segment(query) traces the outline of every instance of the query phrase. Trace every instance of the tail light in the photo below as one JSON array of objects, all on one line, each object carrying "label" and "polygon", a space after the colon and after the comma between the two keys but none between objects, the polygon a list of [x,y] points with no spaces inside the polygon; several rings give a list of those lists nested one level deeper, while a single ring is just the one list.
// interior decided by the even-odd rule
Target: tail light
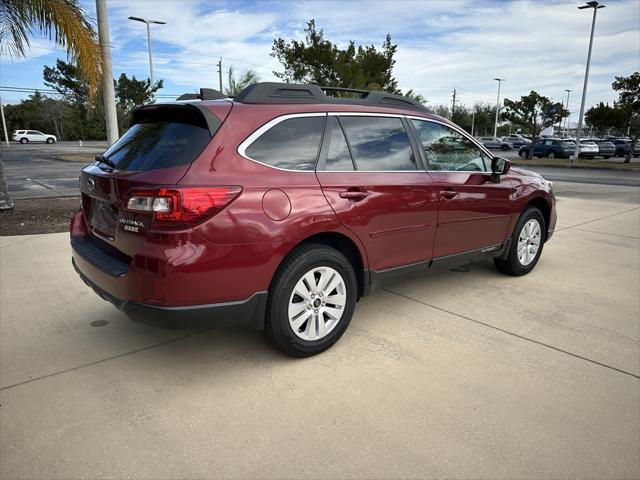
[{"label": "tail light", "polygon": [[154,213],[154,226],[159,226],[173,228],[185,228],[199,223],[219,212],[232,202],[240,193],[242,189],[240,186],[219,186],[215,187],[158,188],[133,189],[130,193],[125,207],[130,211]]}]

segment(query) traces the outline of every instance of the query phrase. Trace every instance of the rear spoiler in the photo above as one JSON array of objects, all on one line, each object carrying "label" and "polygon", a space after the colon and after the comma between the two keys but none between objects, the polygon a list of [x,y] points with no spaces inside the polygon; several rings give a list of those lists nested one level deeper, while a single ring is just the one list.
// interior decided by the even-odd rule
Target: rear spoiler
[{"label": "rear spoiler", "polygon": [[203,105],[195,103],[185,103],[183,104],[151,104],[136,108],[130,113],[131,125],[152,120],[176,121],[207,127],[212,138],[221,125],[221,120],[209,109]]},{"label": "rear spoiler", "polygon": [[180,96],[176,99],[177,101],[190,100],[194,100],[198,99],[203,100],[213,100],[224,99],[228,97],[219,91],[214,89],[204,88],[200,88],[200,93],[186,93]]}]

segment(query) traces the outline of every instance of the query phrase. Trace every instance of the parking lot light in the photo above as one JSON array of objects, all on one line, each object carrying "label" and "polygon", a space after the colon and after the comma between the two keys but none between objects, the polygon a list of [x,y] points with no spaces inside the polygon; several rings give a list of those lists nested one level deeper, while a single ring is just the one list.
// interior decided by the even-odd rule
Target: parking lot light
[{"label": "parking lot light", "polygon": [[578,124],[576,132],[576,138],[574,155],[571,163],[577,162],[579,152],[580,136],[581,138],[584,111],[590,64],[595,26],[597,10],[606,6],[596,1],[590,1],[583,5],[577,8],[582,9],[593,8],[593,14],[588,51],[585,74],[582,94],[581,105]]},{"label": "parking lot light", "polygon": [[494,80],[498,81],[498,91],[497,95],[496,112],[494,126],[494,133],[493,137],[496,138],[497,136],[497,127],[499,112],[500,90],[501,82],[507,80],[503,78],[494,78]]},{"label": "parking lot light", "polygon": [[150,85],[153,86],[153,76],[152,55],[150,33],[150,23],[163,25],[167,23],[163,21],[151,20],[139,17],[130,16],[128,18],[129,20],[138,21],[146,24],[147,30],[148,50],[149,62],[150,78],[149,76],[150,81]]}]

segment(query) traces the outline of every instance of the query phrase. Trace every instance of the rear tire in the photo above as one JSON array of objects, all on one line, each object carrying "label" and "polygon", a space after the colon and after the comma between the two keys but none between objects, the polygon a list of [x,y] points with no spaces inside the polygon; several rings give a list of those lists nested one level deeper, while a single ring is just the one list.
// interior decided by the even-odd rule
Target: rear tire
[{"label": "rear tire", "polygon": [[348,327],[354,312],[358,293],[356,277],[353,267],[347,258],[337,250],[322,244],[307,244],[299,247],[288,255],[278,269],[270,286],[263,334],[268,342],[276,346],[289,355],[296,357],[307,357],[323,352],[336,343]]},{"label": "rear tire", "polygon": [[26,138],[21,138],[20,141],[21,144],[26,144],[30,141]]},{"label": "rear tire", "polygon": [[523,159],[527,159],[528,153],[525,151],[521,151],[520,153],[520,157]]},{"label": "rear tire", "polygon": [[546,237],[546,227],[544,217],[538,208],[529,206],[523,212],[514,229],[506,258],[494,258],[494,263],[497,269],[503,273],[514,276],[519,276],[524,275],[532,271],[535,267],[541,255]]},{"label": "rear tire", "polygon": [[555,156],[555,152],[551,151],[547,154],[547,158],[550,159],[555,159],[556,155]]},{"label": "rear tire", "polygon": [[509,150],[509,146],[505,145],[501,145],[501,150],[505,151]]},{"label": "rear tire", "polygon": [[611,157],[608,155],[604,155],[603,157],[604,159],[608,159]]}]

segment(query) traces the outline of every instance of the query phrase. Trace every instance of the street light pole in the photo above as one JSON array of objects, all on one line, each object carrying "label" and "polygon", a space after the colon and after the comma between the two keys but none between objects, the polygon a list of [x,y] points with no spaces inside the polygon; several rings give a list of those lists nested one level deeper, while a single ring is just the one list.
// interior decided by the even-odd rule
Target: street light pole
[{"label": "street light pole", "polygon": [[582,9],[593,8],[593,14],[590,37],[587,59],[582,95],[578,126],[576,133],[576,141],[574,155],[572,161],[573,164],[577,161],[579,153],[579,145],[582,129],[584,110],[585,104],[591,57],[597,11],[597,10],[606,6],[596,1],[589,1],[584,5],[577,8]]},{"label": "street light pole", "polygon": [[497,137],[497,129],[499,110],[500,92],[501,82],[506,80],[505,79],[499,78],[494,78],[494,80],[498,81],[498,91],[497,95],[496,112],[494,126],[494,138]]},{"label": "street light pole", "polygon": [[[568,120],[570,116],[570,112],[569,114],[566,118],[565,116],[564,127],[564,137],[566,137],[566,132],[567,128]],[[569,106],[568,108],[569,102],[570,92],[573,90],[567,89],[566,88],[567,95],[566,108],[569,113]]]},{"label": "street light pole", "polygon": [[167,23],[163,21],[152,20],[139,17],[129,16],[129,20],[138,21],[146,24],[148,45],[149,69],[150,74],[149,78],[150,80],[150,84],[152,87],[154,82],[153,73],[152,53],[151,42],[150,23],[163,25]]}]

